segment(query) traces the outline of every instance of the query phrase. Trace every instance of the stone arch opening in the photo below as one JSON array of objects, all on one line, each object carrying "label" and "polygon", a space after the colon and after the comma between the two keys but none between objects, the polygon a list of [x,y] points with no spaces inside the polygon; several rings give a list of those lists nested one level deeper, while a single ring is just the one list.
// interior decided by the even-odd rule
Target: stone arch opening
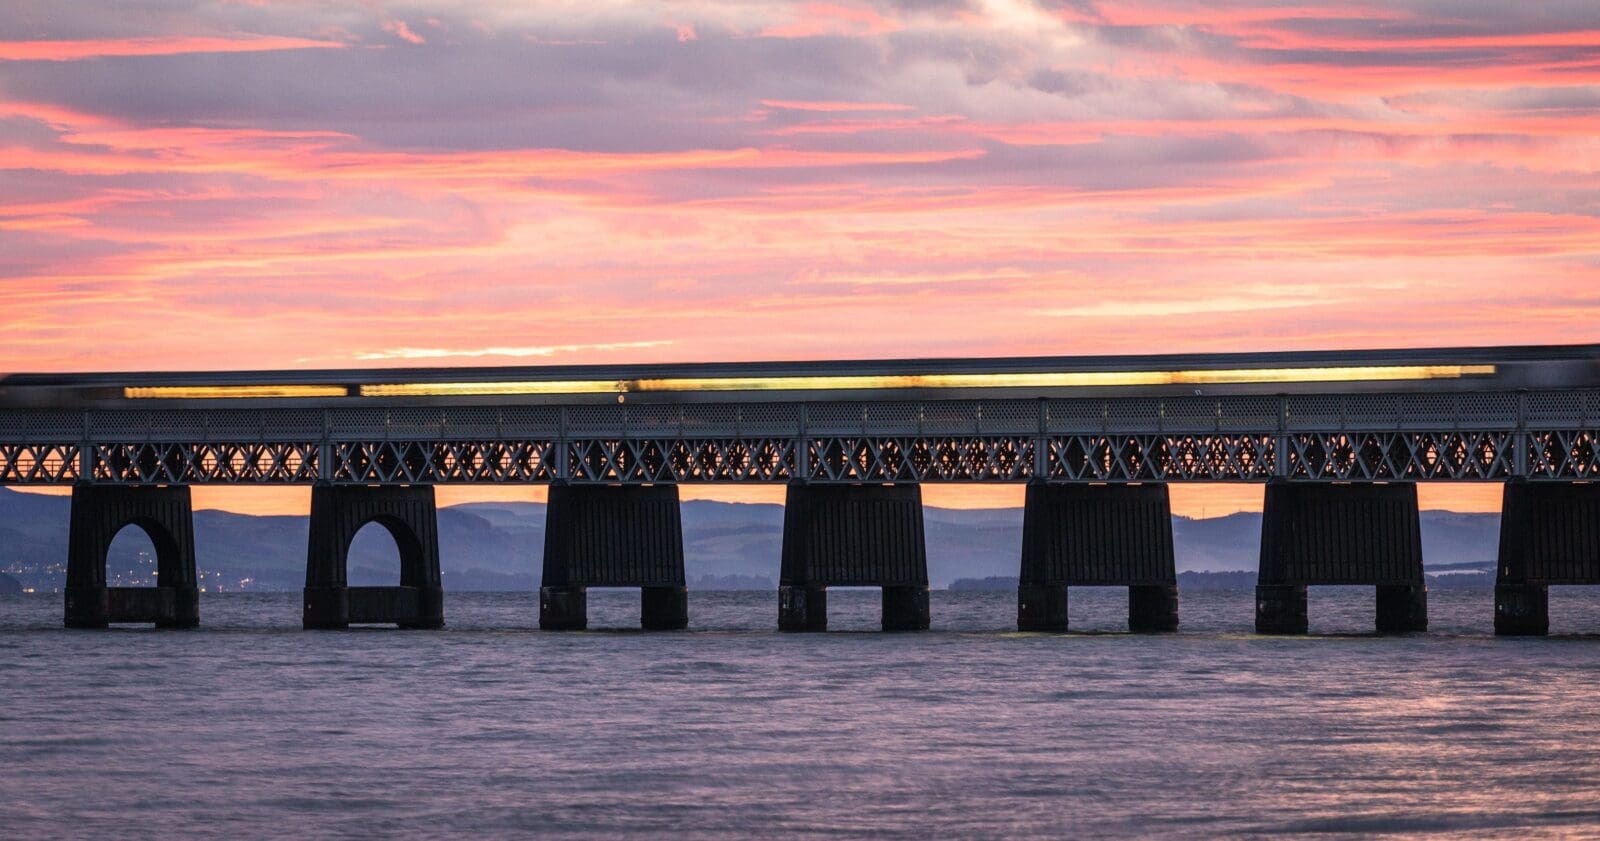
[{"label": "stone arch opening", "polygon": [[395,517],[379,516],[367,520],[358,527],[346,550],[347,577],[351,586],[419,586],[419,567],[423,553],[420,539],[409,525]]},{"label": "stone arch opening", "polygon": [[159,560],[161,554],[151,529],[144,523],[130,521],[119,528],[108,543],[104,558],[106,582],[108,586],[121,587],[153,587],[159,585],[161,572]]}]

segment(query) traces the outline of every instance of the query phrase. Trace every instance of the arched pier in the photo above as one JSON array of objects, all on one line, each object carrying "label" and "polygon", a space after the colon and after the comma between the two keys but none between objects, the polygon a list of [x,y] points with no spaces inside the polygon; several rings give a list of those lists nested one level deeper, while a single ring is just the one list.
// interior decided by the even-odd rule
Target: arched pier
[{"label": "arched pier", "polygon": [[[100,486],[81,483],[74,486],[72,493],[64,623],[69,628],[103,628],[112,623],[150,623],[163,628],[191,628],[199,625],[199,603],[194,546],[190,489],[186,486]],[[107,553],[116,534],[129,524],[145,530],[155,548],[158,574],[156,587],[108,587],[106,581]]]},{"label": "arched pier", "polygon": [[[402,628],[434,629],[443,627],[443,593],[440,571],[434,487],[428,486],[342,486],[318,485],[313,487],[302,626],[308,629],[341,629],[353,624],[395,624]],[[350,544],[360,529],[372,521],[381,525],[392,535],[400,556],[400,586],[349,587],[347,574]]]}]

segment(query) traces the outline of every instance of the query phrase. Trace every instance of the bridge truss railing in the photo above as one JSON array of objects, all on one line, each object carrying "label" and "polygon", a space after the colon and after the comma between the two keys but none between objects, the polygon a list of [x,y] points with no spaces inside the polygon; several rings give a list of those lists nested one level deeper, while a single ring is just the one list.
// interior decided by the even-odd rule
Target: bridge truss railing
[{"label": "bridge truss railing", "polygon": [[1600,477],[1600,390],[1522,392],[1089,399],[394,408],[35,411],[0,411],[0,484],[291,484],[542,483],[556,481],[646,483],[747,482],[1022,482],[1033,478],[1078,482],[1202,481],[1261,482],[1277,477],[1303,481],[1417,481],[1584,480]]}]

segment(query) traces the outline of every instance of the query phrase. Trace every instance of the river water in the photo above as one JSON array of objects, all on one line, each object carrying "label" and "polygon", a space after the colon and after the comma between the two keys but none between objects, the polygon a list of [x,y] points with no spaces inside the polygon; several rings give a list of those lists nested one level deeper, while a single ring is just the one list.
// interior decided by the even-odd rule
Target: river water
[{"label": "river water", "polygon": [[[1371,637],[1372,589],[1313,589],[1311,638],[1263,638],[1251,634],[1251,593],[1185,593],[1180,634],[1126,636],[1123,591],[1074,590],[1072,622],[1090,633],[1016,634],[1014,594],[934,592],[930,633],[878,634],[875,591],[830,592],[830,634],[778,635],[775,594],[691,593],[691,632],[538,632],[532,595],[447,593],[447,631],[301,632],[296,594],[203,596],[200,631],[61,631],[58,595],[0,598],[0,837],[657,836],[1014,837],[1283,834],[1338,832],[1520,837],[1600,835],[1600,636],[1600,599],[1595,590],[1556,589],[1550,639],[1493,639],[1489,592],[1440,590],[1430,594],[1433,632],[1405,637]],[[637,593],[591,591],[591,624],[621,627],[637,622]]]}]

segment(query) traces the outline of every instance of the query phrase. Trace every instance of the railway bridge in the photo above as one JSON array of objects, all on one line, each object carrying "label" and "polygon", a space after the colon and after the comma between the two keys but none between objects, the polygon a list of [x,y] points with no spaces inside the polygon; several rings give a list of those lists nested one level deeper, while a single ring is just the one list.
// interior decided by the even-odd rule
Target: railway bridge
[{"label": "railway bridge", "polygon": [[[1600,345],[1157,356],[901,360],[846,362],[179,373],[19,374],[0,377],[0,484],[71,486],[72,507],[64,622],[75,628],[139,621],[184,628],[199,623],[189,488],[199,484],[312,486],[303,621],[308,629],[374,622],[429,629],[444,624],[433,488],[441,484],[544,484],[550,487],[540,604],[541,628],[584,628],[586,587],[640,587],[644,627],[672,630],[688,623],[678,486],[697,483],[786,483],[778,622],[784,630],[824,630],[828,586],[881,586],[884,629],[925,629],[929,610],[920,489],[924,483],[1025,483],[1026,503],[1017,621],[1024,630],[1065,630],[1069,587],[1127,586],[1131,630],[1173,630],[1179,622],[1168,487],[1173,482],[1260,483],[1265,489],[1256,624],[1260,632],[1299,633],[1307,628],[1307,584],[1374,585],[1378,630],[1425,630],[1427,613],[1416,489],[1417,482],[1502,483],[1504,508],[1494,611],[1498,634],[1546,633],[1548,584],[1600,584]],[[393,533],[403,561],[399,587],[349,587],[345,568],[350,539],[369,521]],[[158,588],[106,587],[105,554],[113,535],[131,523],[150,533],[158,556]]]}]

